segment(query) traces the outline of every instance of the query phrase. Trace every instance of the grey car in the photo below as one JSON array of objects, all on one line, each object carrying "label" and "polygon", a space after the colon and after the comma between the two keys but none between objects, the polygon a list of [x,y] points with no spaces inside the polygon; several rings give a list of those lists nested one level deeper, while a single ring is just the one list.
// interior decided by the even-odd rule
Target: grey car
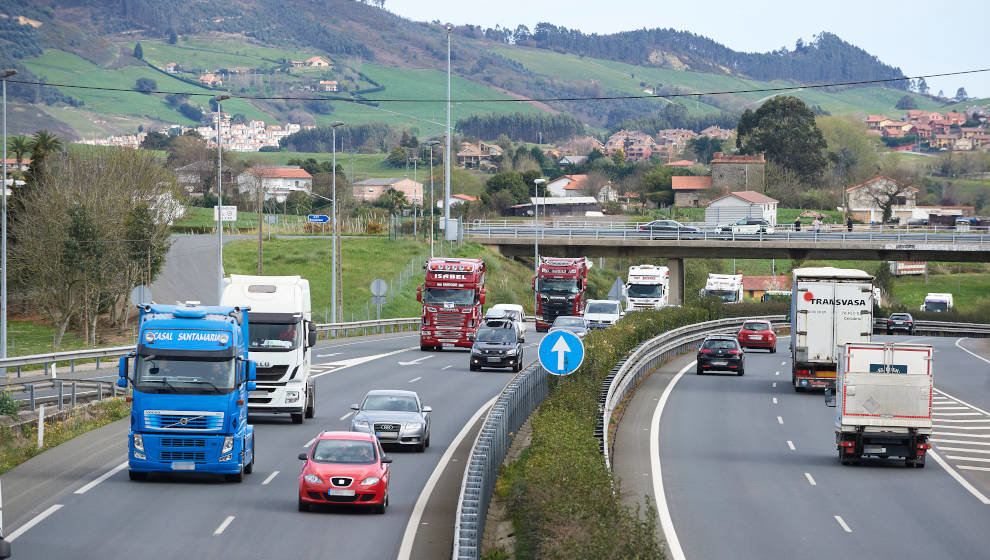
[{"label": "grey car", "polygon": [[361,404],[352,404],[350,408],[356,412],[351,421],[351,431],[374,433],[383,445],[394,444],[413,447],[422,453],[430,445],[430,417],[431,407],[423,405],[417,393],[413,391],[401,390],[372,390],[367,393]]},{"label": "grey car", "polygon": [[583,338],[588,332],[588,328],[585,319],[579,316],[558,316],[554,321],[550,330],[551,332],[557,330],[563,330],[571,332],[580,338]]}]

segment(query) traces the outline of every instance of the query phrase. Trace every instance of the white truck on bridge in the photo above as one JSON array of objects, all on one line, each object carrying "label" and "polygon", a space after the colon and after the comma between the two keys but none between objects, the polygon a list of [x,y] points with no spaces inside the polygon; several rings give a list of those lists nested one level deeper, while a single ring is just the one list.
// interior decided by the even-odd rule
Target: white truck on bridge
[{"label": "white truck on bridge", "polygon": [[725,303],[738,303],[742,302],[743,296],[743,275],[709,274],[704,288],[699,293],[699,297],[714,297],[719,299]]},{"label": "white truck on bridge", "polygon": [[249,358],[257,363],[256,391],[249,393],[248,413],[289,414],[293,423],[302,423],[304,418],[312,418],[315,414],[315,383],[310,379],[311,347],[316,343],[316,329],[312,320],[309,281],[298,276],[262,276],[232,275],[224,280],[224,287],[221,298],[221,305],[250,306]]},{"label": "white truck on bridge", "polygon": [[792,334],[791,338],[792,370],[792,383],[796,391],[802,391],[809,387],[834,387],[838,358],[838,347],[851,342],[871,342],[873,326],[873,301],[874,293],[873,276],[861,270],[826,267],[794,269],[791,302]]},{"label": "white truck on bridge", "polygon": [[668,267],[651,265],[633,265],[629,269],[625,286],[626,310],[660,309],[668,305],[669,295],[670,272]]},{"label": "white truck on bridge", "polygon": [[907,467],[923,468],[932,430],[933,366],[933,351],[931,345],[918,344],[865,342],[845,344],[842,348],[834,396],[826,390],[826,404],[836,407],[835,422],[836,447],[841,464],[857,463],[863,456],[902,457]]}]

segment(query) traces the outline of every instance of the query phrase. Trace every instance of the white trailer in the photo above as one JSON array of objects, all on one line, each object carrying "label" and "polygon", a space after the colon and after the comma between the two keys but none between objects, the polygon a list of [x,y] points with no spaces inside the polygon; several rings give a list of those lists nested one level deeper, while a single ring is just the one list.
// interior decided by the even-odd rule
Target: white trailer
[{"label": "white trailer", "polygon": [[625,294],[627,311],[650,309],[660,309],[668,305],[670,274],[668,267],[651,265],[639,265],[637,266],[630,266],[625,287]]},{"label": "white trailer", "polygon": [[889,261],[889,266],[891,274],[895,276],[916,275],[925,275],[927,272],[927,262],[899,261]]},{"label": "white trailer", "polygon": [[719,299],[725,303],[740,303],[743,298],[743,275],[709,274],[704,288],[699,293],[699,297],[714,297]]},{"label": "white trailer", "polygon": [[792,330],[791,343],[792,365],[792,383],[796,391],[802,391],[809,387],[834,387],[838,358],[838,347],[849,342],[869,342],[872,336],[873,322],[873,276],[861,270],[826,267],[794,269],[791,304]]},{"label": "white trailer", "polygon": [[302,423],[304,418],[313,418],[316,406],[315,383],[310,378],[311,348],[316,343],[316,329],[312,319],[309,281],[298,276],[262,276],[232,275],[224,280],[224,288],[221,298],[221,305],[249,306],[249,358],[257,363],[256,391],[249,393],[248,413],[289,414],[294,424]]},{"label": "white trailer", "polygon": [[953,295],[950,293],[928,293],[925,298],[924,302],[920,308],[920,311],[945,312],[953,310]]},{"label": "white trailer", "polygon": [[834,397],[826,391],[826,404],[836,407],[835,424],[836,447],[841,464],[855,463],[865,456],[904,458],[907,467],[923,468],[932,430],[933,366],[932,345],[896,343],[868,343],[851,343],[843,345]]}]

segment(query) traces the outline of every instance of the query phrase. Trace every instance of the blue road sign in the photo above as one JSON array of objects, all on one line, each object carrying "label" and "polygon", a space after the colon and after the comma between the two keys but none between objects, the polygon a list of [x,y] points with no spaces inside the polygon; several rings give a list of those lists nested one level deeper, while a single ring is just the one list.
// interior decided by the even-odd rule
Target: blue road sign
[{"label": "blue road sign", "polygon": [[567,375],[579,368],[584,358],[584,349],[582,340],[569,331],[552,331],[543,338],[538,349],[540,364],[550,373],[556,375]]},{"label": "blue road sign", "polygon": [[329,222],[329,216],[325,215],[307,215],[307,221],[311,223],[325,223]]}]

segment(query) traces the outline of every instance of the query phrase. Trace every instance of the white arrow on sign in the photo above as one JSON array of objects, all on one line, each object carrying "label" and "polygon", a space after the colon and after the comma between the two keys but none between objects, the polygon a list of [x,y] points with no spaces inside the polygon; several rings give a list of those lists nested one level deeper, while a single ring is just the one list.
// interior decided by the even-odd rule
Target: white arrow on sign
[{"label": "white arrow on sign", "polygon": [[551,349],[551,353],[557,353],[557,371],[565,371],[565,355],[571,351],[570,347],[566,343],[563,336],[560,336]]},{"label": "white arrow on sign", "polygon": [[405,362],[398,362],[399,365],[404,365],[402,366],[411,365],[416,365],[422,361],[426,359],[431,358],[434,356],[432,355],[428,355],[411,361]]}]

